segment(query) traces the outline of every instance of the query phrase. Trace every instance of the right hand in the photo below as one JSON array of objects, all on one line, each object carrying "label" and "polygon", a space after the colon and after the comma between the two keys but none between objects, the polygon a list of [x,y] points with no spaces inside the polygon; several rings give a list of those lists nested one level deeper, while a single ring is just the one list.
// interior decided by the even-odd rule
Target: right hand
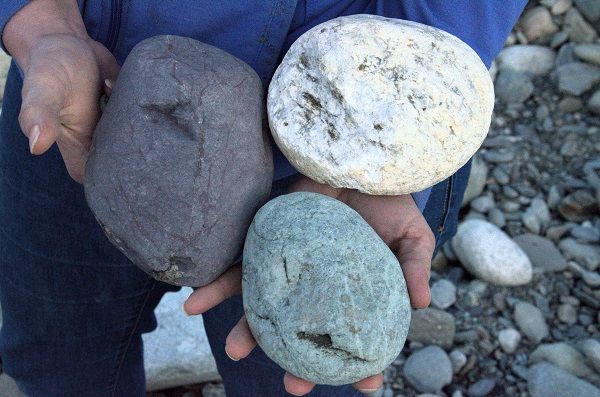
[{"label": "right hand", "polygon": [[[9,40],[5,38],[8,49],[12,53],[9,43],[13,44],[20,38],[28,44],[26,52],[16,51],[20,56],[13,54],[24,73],[22,96],[22,103],[19,120],[22,131],[28,137],[30,152],[35,155],[44,154],[56,141],[69,175],[75,180],[81,183],[84,177],[84,167],[91,144],[92,134],[100,114],[99,99],[103,92],[110,93],[110,87],[106,87],[105,81],[115,81],[119,67],[114,57],[106,47],[88,37],[85,31],[69,32],[68,28],[27,38],[27,32],[14,32],[18,28],[14,27],[8,33],[12,34]],[[7,30],[13,19],[21,19],[20,24],[32,26],[23,19],[29,17],[33,20],[47,15],[32,7],[44,3],[35,1],[25,7],[8,22]]]}]

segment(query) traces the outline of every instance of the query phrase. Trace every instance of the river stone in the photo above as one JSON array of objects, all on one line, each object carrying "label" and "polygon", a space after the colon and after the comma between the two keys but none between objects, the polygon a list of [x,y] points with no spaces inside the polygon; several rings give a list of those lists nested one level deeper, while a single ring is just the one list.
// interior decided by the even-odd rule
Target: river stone
[{"label": "river stone", "polygon": [[219,49],[188,38],[173,36],[158,36],[139,43],[131,52],[121,70],[111,97],[95,131],[93,145],[86,167],[85,190],[88,203],[109,239],[138,266],[158,280],[178,285],[201,286],[215,279],[240,255],[245,234],[255,212],[268,197],[273,171],[271,152],[263,124],[263,89],[259,78],[247,64]]},{"label": "river stone", "polygon": [[525,252],[500,229],[496,226],[486,221],[477,219],[470,219],[459,224],[457,232],[452,241],[452,246],[458,258],[465,268],[479,279],[489,282],[495,285],[512,286],[522,285],[530,282],[532,277],[532,265]]},{"label": "river stone", "polygon": [[410,303],[403,275],[396,258],[376,233],[354,210],[337,200],[314,193],[295,193],[275,198],[259,210],[248,232],[244,249],[243,264],[243,298],[247,321],[256,340],[270,358],[292,374],[319,384],[341,385],[351,383],[383,371],[398,355],[406,339],[410,320]]},{"label": "river stone", "polygon": [[369,194],[404,194],[422,190],[446,178],[467,162],[481,144],[489,128],[494,100],[493,85],[486,67],[472,49],[454,36],[432,27],[413,22],[370,15],[353,15],[334,19],[312,28],[293,44],[275,73],[269,88],[268,101],[269,123],[276,142],[295,168],[312,179],[336,187],[353,188]]}]

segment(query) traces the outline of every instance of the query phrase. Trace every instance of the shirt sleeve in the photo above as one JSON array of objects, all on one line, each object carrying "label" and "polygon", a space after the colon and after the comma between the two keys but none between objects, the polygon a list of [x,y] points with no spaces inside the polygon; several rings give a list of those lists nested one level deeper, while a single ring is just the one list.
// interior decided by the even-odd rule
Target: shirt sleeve
[{"label": "shirt sleeve", "polygon": [[3,37],[4,29],[11,17],[15,14],[23,7],[27,4],[28,0],[2,0],[0,3],[0,46],[4,52],[8,53],[4,45],[3,41]]}]

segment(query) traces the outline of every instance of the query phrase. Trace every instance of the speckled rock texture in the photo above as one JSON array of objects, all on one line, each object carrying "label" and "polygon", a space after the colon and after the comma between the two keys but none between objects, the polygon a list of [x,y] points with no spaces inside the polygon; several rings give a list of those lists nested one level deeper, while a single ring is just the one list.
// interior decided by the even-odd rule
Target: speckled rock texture
[{"label": "speckled rock texture", "polygon": [[380,372],[396,358],[404,344],[410,323],[410,303],[403,275],[397,259],[376,233],[354,210],[337,200],[315,193],[294,193],[276,198],[259,210],[248,232],[244,249],[243,276],[243,300],[248,323],[254,336],[267,355],[283,368],[295,375],[319,384],[341,385],[351,383]]},{"label": "speckled rock texture", "polygon": [[273,77],[268,94],[268,112],[270,127],[276,142],[284,154],[299,171],[317,181],[337,187],[354,188],[369,194],[404,194],[418,191],[433,185],[451,175],[473,155],[487,134],[494,103],[493,85],[488,71],[478,56],[468,45],[446,32],[418,23],[369,15],[354,15],[334,19],[312,28],[293,44]]},{"label": "speckled rock texture", "polygon": [[110,99],[95,131],[93,145],[86,167],[85,190],[88,203],[110,240],[138,266],[157,279],[176,285],[202,286],[218,277],[241,253],[245,234],[254,214],[268,198],[273,170],[270,146],[265,132],[263,90],[260,79],[247,64],[219,49],[188,38],[173,36],[158,36],[141,42],[133,49],[122,68]]}]

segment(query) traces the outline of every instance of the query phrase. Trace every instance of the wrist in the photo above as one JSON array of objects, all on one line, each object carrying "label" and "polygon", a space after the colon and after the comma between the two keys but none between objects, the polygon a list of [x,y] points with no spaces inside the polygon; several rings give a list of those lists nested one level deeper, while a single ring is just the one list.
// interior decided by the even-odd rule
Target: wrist
[{"label": "wrist", "polygon": [[29,56],[32,48],[42,39],[47,36],[61,34],[65,34],[75,36],[85,40],[89,38],[86,31],[76,0],[33,0],[12,16],[6,25],[2,37],[3,43],[10,54],[22,68],[26,69],[29,62]]}]

